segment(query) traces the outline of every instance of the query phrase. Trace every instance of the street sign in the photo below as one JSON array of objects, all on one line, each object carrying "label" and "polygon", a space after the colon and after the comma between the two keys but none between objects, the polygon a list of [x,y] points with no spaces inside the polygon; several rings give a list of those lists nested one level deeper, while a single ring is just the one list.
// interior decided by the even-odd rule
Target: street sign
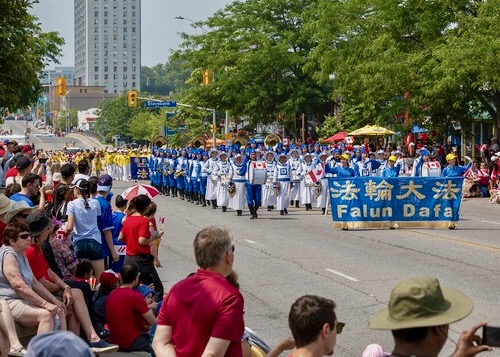
[{"label": "street sign", "polygon": [[166,134],[167,136],[171,136],[175,135],[175,130],[171,129],[166,128],[168,129],[166,129]]},{"label": "street sign", "polygon": [[167,119],[170,118],[174,117],[176,114],[176,112],[166,112],[166,117]]},{"label": "street sign", "polygon": [[156,108],[171,107],[175,107],[177,106],[177,102],[175,101],[146,101],[146,108]]},{"label": "street sign", "polygon": [[185,125],[180,125],[179,124],[178,129],[180,132],[184,132],[186,128]]}]

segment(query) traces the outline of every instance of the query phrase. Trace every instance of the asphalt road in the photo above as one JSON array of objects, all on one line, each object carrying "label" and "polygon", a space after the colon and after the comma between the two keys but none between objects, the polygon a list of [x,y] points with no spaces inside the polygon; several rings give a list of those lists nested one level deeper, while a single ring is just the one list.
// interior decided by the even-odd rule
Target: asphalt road
[{"label": "asphalt road", "polygon": [[[337,314],[340,321],[346,322],[346,327],[337,340],[335,356],[360,356],[365,346],[374,342],[383,345],[387,351],[391,351],[392,339],[389,332],[368,330],[367,326],[370,316],[386,305],[392,287],[403,278],[410,276],[437,276],[443,285],[458,288],[475,301],[475,309],[469,317],[451,326],[449,340],[442,355],[450,355],[459,332],[483,320],[500,327],[500,244],[499,239],[500,219],[500,205],[490,205],[487,199],[479,198],[464,200],[461,210],[461,219],[456,230],[439,229],[357,230],[342,231],[332,228],[331,218],[322,216],[319,211],[307,212],[303,209],[291,208],[288,216],[281,217],[277,211],[259,210],[259,220],[249,220],[248,211],[241,217],[230,211],[213,210],[168,197],[154,198],[159,206],[157,217],[165,217],[166,234],[161,242],[160,255],[164,267],[159,270],[166,289],[196,269],[192,248],[193,237],[200,229],[211,224],[223,225],[232,231],[235,244],[235,269],[238,273],[242,292],[245,298],[245,323],[272,345],[289,334],[287,319],[289,308],[295,299],[305,294],[316,294],[333,299],[337,304]],[[112,191],[117,195],[132,184],[116,182]],[[40,144],[49,147],[60,145],[51,138],[41,140]],[[85,139],[75,135],[78,145],[85,145]]]}]

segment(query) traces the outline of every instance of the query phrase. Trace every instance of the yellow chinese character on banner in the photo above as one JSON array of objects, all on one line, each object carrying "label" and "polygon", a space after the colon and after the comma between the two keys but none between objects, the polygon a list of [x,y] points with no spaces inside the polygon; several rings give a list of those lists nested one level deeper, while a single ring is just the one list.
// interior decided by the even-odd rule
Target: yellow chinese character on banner
[{"label": "yellow chinese character on banner", "polygon": [[426,196],[418,191],[418,189],[420,189],[424,186],[420,185],[416,185],[413,180],[410,180],[408,184],[409,185],[403,185],[401,186],[401,190],[408,190],[404,193],[395,197],[400,200],[405,199],[411,195],[413,195],[412,194],[416,196],[416,198],[421,200],[426,198]]},{"label": "yellow chinese character on banner", "polygon": [[456,186],[457,185],[452,182],[452,180],[448,180],[446,183],[436,182],[435,187],[432,188],[432,191],[437,193],[433,196],[436,199],[440,199],[447,200],[456,199],[457,197],[457,193],[461,191],[459,187],[458,189]]},{"label": "yellow chinese character on banner", "polygon": [[384,180],[377,184],[373,180],[369,180],[365,185],[365,197],[369,197],[370,200],[380,201],[385,200],[391,201],[392,197],[392,189],[395,187]]},{"label": "yellow chinese character on banner", "polygon": [[354,183],[350,181],[346,181],[344,185],[342,185],[339,183],[335,181],[333,184],[333,186],[330,190],[332,198],[339,198],[339,197],[343,200],[349,200],[347,201],[358,199],[357,193],[359,193],[360,189],[356,187]]}]

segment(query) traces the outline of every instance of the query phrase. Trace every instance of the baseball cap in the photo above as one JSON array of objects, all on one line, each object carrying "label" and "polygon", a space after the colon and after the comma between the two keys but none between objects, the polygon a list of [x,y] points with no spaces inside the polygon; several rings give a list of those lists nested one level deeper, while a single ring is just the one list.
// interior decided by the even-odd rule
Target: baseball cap
[{"label": "baseball cap", "polygon": [[97,187],[97,191],[104,191],[106,192],[110,190],[112,185],[112,181],[113,181],[111,176],[107,174],[102,174],[98,179]]},{"label": "baseball cap", "polygon": [[435,278],[431,277],[413,277],[402,280],[392,291],[387,306],[372,317],[369,323],[369,328],[373,329],[390,330],[395,330],[411,328],[439,326],[449,324],[461,320],[470,314],[473,308],[473,303],[469,298],[459,291],[454,289],[445,287],[441,288],[439,281]]},{"label": "baseball cap", "polygon": [[81,190],[88,192],[89,190],[89,182],[86,180],[82,178],[83,179],[79,179],[73,184],[69,185],[70,188],[74,188],[76,187],[80,189]]},{"label": "baseball cap", "polygon": [[456,159],[458,157],[455,154],[451,153],[450,153],[446,155],[446,161],[448,161]]},{"label": "baseball cap", "polygon": [[110,286],[114,284],[119,281],[119,277],[117,273],[110,269],[106,270],[107,271],[102,272],[99,278],[99,281],[101,285],[106,286]]},{"label": "baseball cap", "polygon": [[23,155],[24,156],[19,157],[19,158],[16,163],[16,167],[18,170],[22,170],[28,168],[31,164],[31,160],[27,157]]},{"label": "baseball cap", "polygon": [[150,294],[152,294],[155,292],[148,286],[143,284],[138,286],[137,286],[135,290],[139,292],[143,297],[145,297]]},{"label": "baseball cap", "polygon": [[388,161],[392,161],[396,162],[397,161],[397,157],[395,155],[391,155],[390,157],[389,155]]}]

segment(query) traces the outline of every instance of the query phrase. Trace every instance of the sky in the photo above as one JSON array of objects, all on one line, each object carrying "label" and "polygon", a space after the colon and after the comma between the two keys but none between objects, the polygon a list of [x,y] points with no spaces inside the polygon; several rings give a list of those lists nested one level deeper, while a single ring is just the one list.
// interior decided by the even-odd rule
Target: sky
[{"label": "sky", "polygon": [[[142,0],[142,35],[142,56],[141,61],[143,66],[153,66],[159,63],[166,63],[170,54],[171,49],[175,50],[181,42],[180,31],[190,34],[202,33],[201,29],[193,28],[188,20],[178,20],[173,18],[180,16],[196,21],[205,20],[217,11],[233,1],[231,0]],[[73,0],[39,0],[39,3],[34,5],[31,13],[37,16],[43,32],[54,31],[59,32],[60,36],[64,38],[66,43],[62,48],[63,55],[59,60],[61,66],[74,66],[74,34],[73,21],[74,17]]]}]

